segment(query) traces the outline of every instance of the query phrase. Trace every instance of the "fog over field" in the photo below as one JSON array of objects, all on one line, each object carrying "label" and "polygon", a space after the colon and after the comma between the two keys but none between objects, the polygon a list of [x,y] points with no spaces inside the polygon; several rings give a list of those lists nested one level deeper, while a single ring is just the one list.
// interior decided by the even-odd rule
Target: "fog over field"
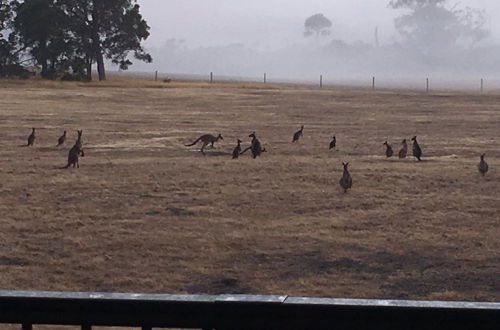
[{"label": "fog over field", "polygon": [[[226,0],[171,0],[139,0],[142,12],[151,27],[151,35],[145,44],[155,59],[152,64],[137,63],[130,68],[135,71],[155,71],[173,74],[207,74],[212,71],[218,76],[251,77],[260,78],[265,71],[270,79],[315,80],[322,73],[326,82],[365,82],[376,76],[378,81],[411,82],[431,77],[432,81],[461,82],[475,86],[481,76],[492,83],[500,71],[500,2],[495,0],[401,0],[397,1],[383,0],[332,1],[320,0],[257,0],[249,2]],[[323,14],[332,26],[314,26],[309,36],[305,36],[305,20],[315,14]]]}]

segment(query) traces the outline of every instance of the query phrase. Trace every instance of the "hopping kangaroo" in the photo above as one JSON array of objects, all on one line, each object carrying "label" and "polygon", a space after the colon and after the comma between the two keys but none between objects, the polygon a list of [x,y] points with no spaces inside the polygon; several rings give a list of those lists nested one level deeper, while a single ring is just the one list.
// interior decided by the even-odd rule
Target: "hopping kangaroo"
[{"label": "hopping kangaroo", "polygon": [[240,155],[244,154],[246,151],[251,150],[253,158],[255,159],[256,157],[261,155],[262,152],[266,152],[265,148],[262,148],[260,141],[257,138],[255,132],[251,133],[248,137],[252,137],[251,146],[247,148],[240,153]]},{"label": "hopping kangaroo", "polygon": [[334,135],[329,145],[329,149],[332,149],[336,147],[336,136]]},{"label": "hopping kangaroo", "polygon": [[408,148],[406,139],[405,138],[402,142],[402,147],[398,154],[399,158],[406,158],[407,152],[407,148]]},{"label": "hopping kangaroo", "polygon": [[67,134],[66,130],[62,133],[64,134],[60,137],[59,137],[57,146],[59,146],[63,144],[64,144],[64,143],[66,139],[66,132]]},{"label": "hopping kangaroo", "polygon": [[415,136],[411,139],[413,142],[413,156],[419,160],[417,161],[421,161],[422,151],[420,146],[419,145],[417,141],[417,137]]},{"label": "hopping kangaroo", "polygon": [[81,150],[81,146],[77,141],[73,147],[70,150],[68,154],[68,163],[65,167],[65,168],[69,168],[71,166],[79,168],[79,156],[85,157],[84,156],[84,152],[82,148]]},{"label": "hopping kangaroo", "polygon": [[299,140],[299,139],[303,134],[304,125],[302,125],[299,131],[298,131],[294,133],[292,142],[295,142]]},{"label": "hopping kangaroo", "polygon": [[241,150],[241,142],[243,142],[239,139],[237,139],[237,145],[234,149],[232,155],[232,159],[237,159],[239,157]]},{"label": "hopping kangaroo", "polygon": [[385,153],[388,158],[393,156],[393,150],[391,145],[389,145],[387,141],[386,141],[382,144],[386,146],[386,153]]},{"label": "hopping kangaroo", "polygon": [[485,155],[484,152],[481,156],[480,154],[480,163],[478,165],[478,169],[480,173],[484,176],[488,171],[488,165],[484,159]]},{"label": "hopping kangaroo", "polygon": [[28,137],[28,142],[27,146],[33,146],[35,139],[35,128],[32,128],[32,132]]},{"label": "hopping kangaroo", "polygon": [[352,178],[348,170],[348,167],[349,163],[342,163],[343,167],[343,175],[341,179],[339,181],[340,186],[344,189],[344,193],[346,193],[348,189],[350,189],[352,186]]},{"label": "hopping kangaroo", "polygon": [[214,147],[214,143],[218,141],[219,139],[222,140],[223,140],[223,138],[221,134],[217,134],[219,135],[217,137],[210,134],[206,134],[201,136],[196,140],[193,143],[185,145],[186,146],[192,146],[196,144],[200,141],[203,143],[201,148],[200,150],[204,155],[204,148],[209,144],[211,144],[212,149]]}]

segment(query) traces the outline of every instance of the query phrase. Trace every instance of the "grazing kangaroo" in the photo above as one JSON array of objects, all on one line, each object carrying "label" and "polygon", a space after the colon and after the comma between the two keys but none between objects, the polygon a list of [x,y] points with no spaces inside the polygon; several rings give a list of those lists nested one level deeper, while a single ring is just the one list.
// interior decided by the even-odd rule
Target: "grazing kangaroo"
[{"label": "grazing kangaroo", "polygon": [[417,158],[419,162],[420,160],[421,162],[422,151],[417,141],[417,137],[415,136],[411,139],[413,142],[413,156]]},{"label": "grazing kangaroo", "polygon": [[261,153],[266,152],[265,148],[262,148],[260,141],[257,138],[254,131],[248,136],[251,137],[252,137],[251,146],[247,148],[240,153],[240,155],[244,154],[246,151],[251,150],[253,158],[255,159],[256,157],[261,155]]},{"label": "grazing kangaroo", "polygon": [[27,146],[33,146],[35,139],[35,128],[32,128],[32,132],[29,136],[28,138],[28,142]]},{"label": "grazing kangaroo", "polygon": [[387,141],[386,141],[382,144],[386,146],[386,151],[385,153],[388,158],[393,156],[393,150],[391,145],[389,145]]},{"label": "grazing kangaroo", "polygon": [[232,155],[232,159],[237,159],[239,157],[241,150],[241,142],[243,142],[239,139],[237,139],[237,145],[234,149]]},{"label": "grazing kangaroo", "polygon": [[299,131],[298,131],[294,133],[292,142],[297,142],[299,139],[303,134],[304,125],[302,125]]},{"label": "grazing kangaroo", "polygon": [[402,147],[398,154],[399,158],[406,158],[408,146],[407,147],[407,142],[405,138],[402,142]]},{"label": "grazing kangaroo", "polygon": [[66,129],[63,133],[63,135],[59,137],[57,146],[59,146],[63,144],[64,144],[64,143],[66,139],[66,132],[67,134]]},{"label": "grazing kangaroo", "polygon": [[488,171],[489,168],[488,165],[484,159],[485,155],[484,152],[481,156],[480,154],[480,163],[478,165],[478,169],[480,173],[484,176]]},{"label": "grazing kangaroo", "polygon": [[209,144],[211,144],[212,149],[214,147],[214,143],[218,141],[219,139],[222,140],[223,140],[223,138],[221,134],[217,134],[219,135],[216,137],[210,134],[206,134],[201,136],[196,140],[193,143],[185,145],[186,146],[192,146],[196,144],[200,141],[203,143],[200,151],[204,154],[204,148]]},{"label": "grazing kangaroo", "polygon": [[329,149],[335,148],[336,146],[336,136],[334,135],[329,145]]},{"label": "grazing kangaroo", "polygon": [[84,156],[84,152],[82,148],[81,150],[81,145],[79,145],[78,140],[73,147],[70,150],[68,154],[68,164],[64,168],[68,168],[72,165],[74,169],[75,165],[79,168],[79,158],[80,154],[83,158]]},{"label": "grazing kangaroo", "polygon": [[339,181],[340,186],[344,189],[344,193],[346,193],[348,189],[350,189],[352,186],[352,178],[348,170],[348,167],[349,163],[342,163],[343,167],[343,175],[341,179]]}]

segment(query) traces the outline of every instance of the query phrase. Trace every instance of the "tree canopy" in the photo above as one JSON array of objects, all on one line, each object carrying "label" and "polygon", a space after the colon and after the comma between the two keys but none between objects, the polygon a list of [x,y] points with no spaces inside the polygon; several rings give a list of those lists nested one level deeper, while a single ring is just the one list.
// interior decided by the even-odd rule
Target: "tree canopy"
[{"label": "tree canopy", "polygon": [[395,9],[403,9],[408,11],[404,14],[397,18],[395,22],[396,28],[405,42],[418,49],[425,54],[429,54],[438,49],[448,49],[457,45],[471,46],[486,37],[488,32],[485,28],[486,18],[484,12],[476,9],[470,8],[459,9],[457,5],[451,6],[447,0],[394,0],[389,3],[389,6]]},{"label": "tree canopy", "polygon": [[304,27],[305,27],[304,36],[309,37],[307,36],[315,35],[317,39],[321,35],[330,35],[330,27],[332,26],[332,22],[322,14],[318,13],[309,17],[305,20]]},{"label": "tree canopy", "polygon": [[[106,79],[105,66],[106,58],[125,71],[132,63],[131,58],[151,63],[152,59],[143,47],[142,42],[149,37],[149,27],[140,13],[140,7],[135,0],[0,0],[0,65],[4,65],[16,56],[12,57],[14,45],[24,52],[16,58],[29,56],[42,70],[42,77],[52,78],[69,71],[75,77],[84,77],[91,79],[92,65],[96,63],[100,81]],[[10,29],[9,38],[5,38],[2,33],[6,29]]]}]

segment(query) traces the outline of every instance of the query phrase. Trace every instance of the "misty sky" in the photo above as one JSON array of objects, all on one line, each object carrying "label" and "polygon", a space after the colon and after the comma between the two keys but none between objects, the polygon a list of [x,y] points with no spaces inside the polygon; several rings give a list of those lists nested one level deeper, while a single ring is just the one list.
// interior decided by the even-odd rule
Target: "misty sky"
[{"label": "misty sky", "polygon": [[[151,35],[145,45],[150,46],[161,46],[170,38],[184,39],[189,47],[225,45],[236,43],[263,50],[278,48],[303,41],[302,33],[304,20],[312,14],[322,13],[333,21],[332,38],[348,41],[358,40],[373,43],[375,26],[379,26],[379,35],[381,43],[393,41],[395,36],[393,19],[401,13],[387,7],[388,0],[254,0],[250,1],[236,0],[139,0],[143,15],[151,27]],[[491,39],[500,40],[500,0],[469,0],[455,1],[451,3],[459,2],[463,6],[485,9],[490,17]]]}]

